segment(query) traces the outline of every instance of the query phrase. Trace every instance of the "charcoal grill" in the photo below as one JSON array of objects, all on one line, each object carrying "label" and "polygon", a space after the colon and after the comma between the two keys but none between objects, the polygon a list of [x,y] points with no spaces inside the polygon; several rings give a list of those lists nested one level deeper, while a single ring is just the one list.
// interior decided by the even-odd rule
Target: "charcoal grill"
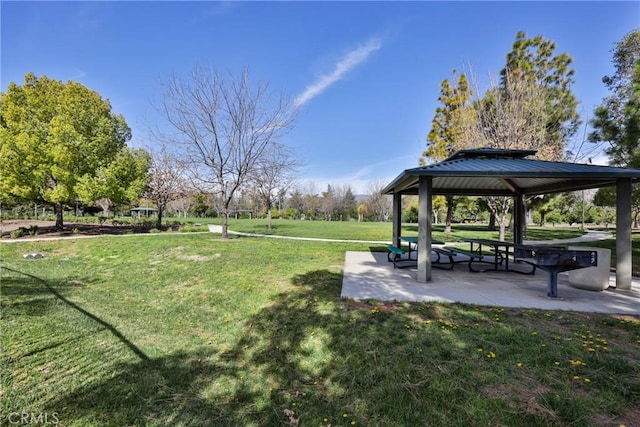
[{"label": "charcoal grill", "polygon": [[545,247],[525,246],[519,245],[515,247],[514,257],[516,260],[525,262],[535,266],[547,272],[547,297],[557,297],[557,277],[558,273],[577,269],[597,266],[597,252],[588,250],[570,250],[565,248],[551,247]]}]

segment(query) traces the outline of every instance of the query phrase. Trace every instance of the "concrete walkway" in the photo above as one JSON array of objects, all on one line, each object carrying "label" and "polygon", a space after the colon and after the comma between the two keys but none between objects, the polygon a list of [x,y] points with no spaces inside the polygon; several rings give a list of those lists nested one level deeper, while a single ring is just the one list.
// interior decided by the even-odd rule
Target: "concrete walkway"
[{"label": "concrete walkway", "polygon": [[[334,242],[359,243],[389,245],[391,241],[370,241],[360,240],[338,239],[318,238],[285,236],[260,234],[239,232],[227,230],[228,235],[234,235],[250,237],[257,237],[281,239],[309,241]],[[213,233],[222,233],[222,226],[212,224],[208,224],[209,231]]]},{"label": "concrete walkway", "polygon": [[524,244],[546,244],[550,245],[559,244],[566,244],[587,242],[603,240],[613,238],[612,234],[608,232],[600,231],[587,230],[585,234],[581,236],[575,238],[563,239],[538,241],[528,240],[523,241]]}]

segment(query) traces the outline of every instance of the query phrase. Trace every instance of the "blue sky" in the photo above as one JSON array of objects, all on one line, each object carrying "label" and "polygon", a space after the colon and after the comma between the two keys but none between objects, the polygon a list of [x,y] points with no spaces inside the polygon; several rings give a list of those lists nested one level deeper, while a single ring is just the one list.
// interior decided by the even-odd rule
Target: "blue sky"
[{"label": "blue sky", "polygon": [[581,103],[580,113],[585,121],[608,92],[600,80],[613,72],[612,49],[632,28],[640,26],[640,2],[427,2],[340,2],[336,1],[318,2],[57,2],[1,1],[0,6],[1,20],[1,88],[4,92],[11,81],[20,84],[28,71],[65,81],[78,81],[111,101],[114,112],[124,115],[134,134],[131,145],[143,146],[149,142],[144,124],[158,121],[153,106],[161,97],[160,83],[171,74],[185,75],[197,64],[214,66],[220,70],[238,73],[246,65],[253,80],[268,81],[272,89],[286,92],[302,106],[294,128],[283,141],[294,147],[306,165],[301,172],[305,181],[314,183],[317,191],[323,191],[327,184],[349,185],[357,192],[364,192],[371,181],[389,182],[404,169],[417,166],[436,107],[440,84],[454,69],[475,73],[478,90],[486,91],[491,76],[497,77],[519,29],[531,36],[540,35],[557,43],[556,53],[566,52],[574,59],[575,79],[573,90]]}]

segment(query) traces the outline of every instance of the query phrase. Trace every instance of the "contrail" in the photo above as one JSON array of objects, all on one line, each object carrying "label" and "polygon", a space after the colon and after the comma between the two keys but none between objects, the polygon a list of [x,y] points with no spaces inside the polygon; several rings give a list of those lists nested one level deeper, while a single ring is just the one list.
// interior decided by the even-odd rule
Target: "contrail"
[{"label": "contrail", "polygon": [[310,85],[306,87],[304,91],[294,100],[294,106],[300,107],[315,97],[319,95],[332,85],[344,77],[346,73],[364,61],[374,52],[378,50],[382,47],[381,41],[377,39],[371,39],[366,44],[358,46],[357,48],[347,53],[335,66],[334,70],[329,74],[322,76]]}]

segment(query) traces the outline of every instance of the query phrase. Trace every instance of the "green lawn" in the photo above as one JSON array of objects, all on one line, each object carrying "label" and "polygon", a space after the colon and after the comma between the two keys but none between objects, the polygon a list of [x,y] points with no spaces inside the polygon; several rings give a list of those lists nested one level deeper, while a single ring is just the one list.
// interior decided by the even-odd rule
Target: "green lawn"
[{"label": "green lawn", "polygon": [[[507,309],[456,304],[355,302],[339,299],[345,250],[370,250],[370,245],[239,238],[222,241],[211,234],[171,234],[0,244],[2,264],[1,329],[2,426],[12,413],[48,413],[66,426],[141,425],[344,426],[469,425],[636,425],[640,412],[640,319],[636,317]],[[23,254],[41,252],[46,259],[26,260]]]},{"label": "green lawn", "polygon": [[[322,221],[309,221],[276,219],[272,220],[272,229],[268,230],[268,221],[264,219],[230,219],[228,225],[230,230],[248,233],[289,236],[355,240],[390,241],[392,237],[392,222]],[[462,241],[466,238],[481,238],[498,239],[498,230],[488,231],[486,225],[468,224],[453,224],[453,233],[443,233],[444,225],[436,224],[433,228],[433,237],[438,240],[453,242]],[[577,227],[529,227],[527,238],[536,240],[557,239],[576,237],[582,234]],[[404,223],[402,231],[403,235],[418,235],[418,224]],[[190,222],[222,224],[220,219],[189,219]],[[513,238],[509,232],[506,239]],[[184,219],[170,219],[183,222]]]},{"label": "green lawn", "polygon": [[[379,222],[341,222],[285,220],[276,219],[272,221],[273,225],[272,230],[267,229],[267,220],[259,219],[229,219],[229,229],[234,231],[257,234],[339,239],[390,242],[392,237],[392,224]],[[486,225],[476,224],[454,224],[452,233],[444,233],[444,226],[436,224],[432,234],[434,239],[451,243],[462,242],[467,238],[475,238],[498,239],[498,231],[489,231]],[[567,239],[577,237],[583,234],[578,227],[555,227],[551,226],[543,227],[530,226],[527,230],[526,240],[544,240]],[[632,232],[632,240],[633,274],[640,276],[640,229]],[[612,267],[615,267],[615,228],[605,229],[613,235],[613,239],[581,244],[585,246],[605,247],[612,250]],[[417,224],[404,223],[402,227],[402,234],[408,236],[417,235],[418,229]],[[219,219],[190,219],[189,222],[196,222],[221,224]],[[507,233],[506,240],[513,240],[512,234]]]}]

